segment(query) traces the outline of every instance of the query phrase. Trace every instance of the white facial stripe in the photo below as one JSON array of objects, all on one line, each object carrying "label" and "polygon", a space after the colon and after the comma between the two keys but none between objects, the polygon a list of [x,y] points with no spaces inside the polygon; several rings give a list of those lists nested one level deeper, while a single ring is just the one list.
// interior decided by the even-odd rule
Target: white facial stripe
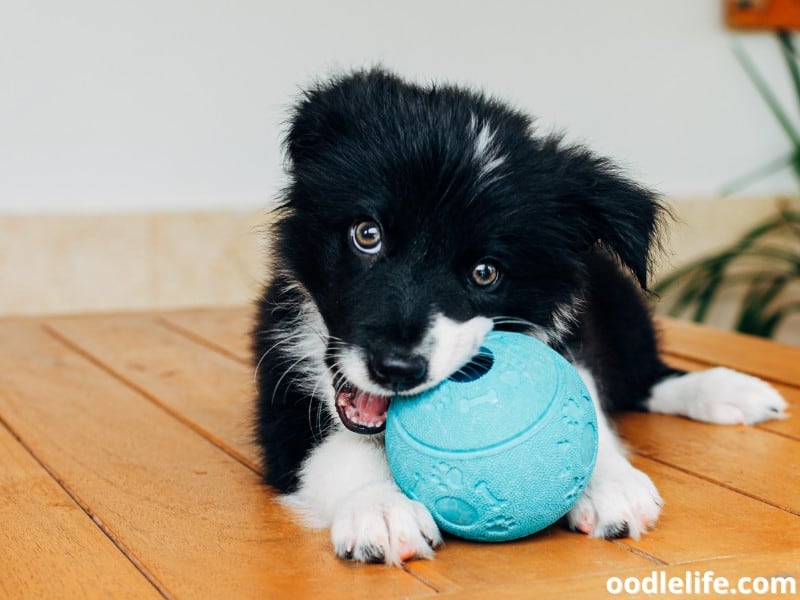
[{"label": "white facial stripe", "polygon": [[[430,327],[415,352],[425,357],[428,361],[428,372],[425,382],[402,394],[415,394],[436,385],[456,371],[470,360],[477,352],[485,336],[492,328],[493,322],[487,317],[476,317],[465,322],[458,322],[438,313],[432,318]],[[356,387],[368,392],[386,395],[388,390],[372,382],[369,375],[365,353],[361,348],[351,347],[341,353],[337,362],[343,376]]]},{"label": "white facial stripe", "polygon": [[469,361],[477,352],[485,336],[492,328],[493,323],[491,319],[484,317],[476,317],[465,322],[457,322],[441,314],[436,314],[431,327],[421,347],[430,348],[427,354],[429,359],[427,388],[437,384],[449,376]]}]

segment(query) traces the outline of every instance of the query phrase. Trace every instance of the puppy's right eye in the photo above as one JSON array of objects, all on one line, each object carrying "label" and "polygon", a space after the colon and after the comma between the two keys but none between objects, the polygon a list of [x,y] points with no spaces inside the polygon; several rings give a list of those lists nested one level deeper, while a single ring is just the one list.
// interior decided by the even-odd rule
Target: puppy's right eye
[{"label": "puppy's right eye", "polygon": [[352,227],[350,234],[351,240],[356,249],[363,253],[370,254],[375,254],[380,251],[382,244],[382,235],[380,226],[377,222],[370,220],[366,220],[355,223]]},{"label": "puppy's right eye", "polygon": [[476,264],[473,268],[470,274],[470,279],[472,284],[480,288],[486,289],[490,289],[496,286],[499,282],[501,278],[501,272],[495,263],[487,259]]}]

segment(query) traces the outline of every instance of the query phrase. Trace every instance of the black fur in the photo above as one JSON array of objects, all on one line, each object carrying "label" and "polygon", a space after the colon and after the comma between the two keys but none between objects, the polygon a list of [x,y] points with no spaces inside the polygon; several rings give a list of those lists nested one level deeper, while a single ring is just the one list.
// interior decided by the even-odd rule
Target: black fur
[{"label": "black fur", "polygon": [[266,481],[283,492],[293,492],[298,484],[297,473],[298,466],[313,446],[321,440],[323,431],[330,424],[330,415],[321,408],[319,400],[297,385],[297,378],[304,376],[302,363],[294,364],[297,359],[287,356],[277,344],[278,340],[274,334],[276,325],[296,322],[301,316],[297,308],[301,299],[298,294],[281,286],[280,279],[275,279],[259,302],[252,337],[253,356],[257,359],[256,367],[258,395],[256,411],[256,441],[263,447],[263,467]]},{"label": "black fur", "polygon": [[560,350],[581,364],[590,365],[607,411],[613,413],[630,410],[645,410],[642,404],[654,383],[669,376],[684,373],[663,364],[659,356],[656,331],[642,293],[633,279],[618,268],[616,263],[601,251],[587,256],[587,278],[583,293],[585,308],[581,316],[580,324],[559,346]]},{"label": "black fur", "polygon": [[[672,372],[658,358],[654,332],[644,300],[650,257],[663,211],[657,195],[622,176],[612,163],[579,146],[566,145],[558,136],[536,137],[528,117],[486,96],[450,86],[416,86],[380,70],[354,73],[308,90],[294,111],[286,141],[290,177],[274,232],[276,270],[260,303],[252,348],[259,365],[257,438],[264,452],[267,481],[284,493],[296,489],[298,465],[335,419],[301,383],[312,359],[298,360],[281,341],[303,318],[301,303],[312,300],[333,340],[325,359],[334,366],[336,340],[373,349],[389,347],[405,350],[418,344],[429,322],[431,306],[458,322],[478,315],[521,319],[554,336],[566,310],[574,319],[570,332],[555,342],[561,352],[591,364],[610,409],[637,408],[652,384]],[[380,222],[385,237],[382,253],[374,258],[354,251],[349,236],[351,225],[362,218]],[[499,284],[488,291],[469,284],[469,272],[477,262],[488,257],[503,270]],[[476,137],[483,126],[492,134],[487,158],[502,158],[502,164],[484,173],[474,151]]]}]

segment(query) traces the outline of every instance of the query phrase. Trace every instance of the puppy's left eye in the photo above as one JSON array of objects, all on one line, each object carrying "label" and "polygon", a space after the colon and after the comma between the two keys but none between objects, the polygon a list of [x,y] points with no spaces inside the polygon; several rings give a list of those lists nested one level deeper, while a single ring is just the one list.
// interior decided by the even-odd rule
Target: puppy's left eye
[{"label": "puppy's left eye", "polygon": [[501,274],[497,265],[490,261],[479,261],[473,268],[470,274],[470,279],[473,284],[481,288],[487,289],[496,286],[500,280]]},{"label": "puppy's left eye", "polygon": [[350,234],[351,240],[356,249],[367,254],[375,254],[380,251],[382,244],[382,238],[381,227],[377,222],[370,220],[365,220],[356,223],[352,226]]}]

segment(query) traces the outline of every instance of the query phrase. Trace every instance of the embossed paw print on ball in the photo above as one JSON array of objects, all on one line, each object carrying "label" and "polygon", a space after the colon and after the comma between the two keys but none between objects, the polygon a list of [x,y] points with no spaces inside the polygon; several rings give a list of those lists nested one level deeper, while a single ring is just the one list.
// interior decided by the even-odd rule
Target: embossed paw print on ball
[{"label": "embossed paw print on ball", "polygon": [[532,337],[512,332],[489,332],[477,356],[465,367],[435,388],[415,396],[394,398],[390,406],[386,428],[386,447],[390,468],[399,487],[411,498],[423,502],[443,530],[463,538],[484,541],[505,541],[530,535],[557,521],[574,505],[592,474],[597,452],[597,425],[592,401],[577,371],[558,353]]}]

